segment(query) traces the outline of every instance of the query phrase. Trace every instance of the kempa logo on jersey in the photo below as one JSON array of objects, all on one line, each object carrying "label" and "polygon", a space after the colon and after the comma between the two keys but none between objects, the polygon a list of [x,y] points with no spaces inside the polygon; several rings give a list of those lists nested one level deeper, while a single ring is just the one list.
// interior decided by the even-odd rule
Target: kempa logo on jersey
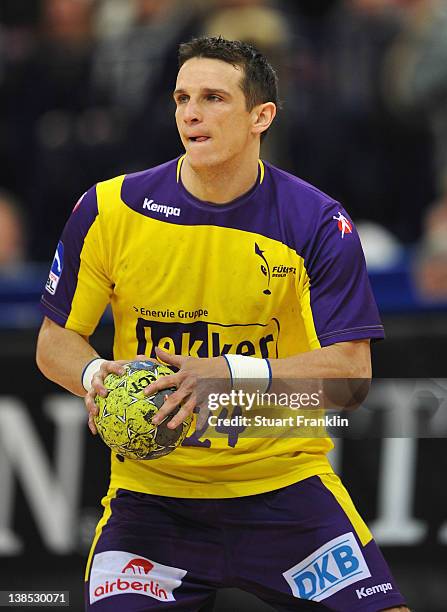
[{"label": "kempa logo on jersey", "polygon": [[179,217],[181,212],[181,208],[169,206],[163,204],[159,204],[155,203],[152,199],[145,198],[142,207],[143,209],[163,214],[166,216],[164,217],[174,216]]},{"label": "kempa logo on jersey", "polygon": [[382,592],[384,594],[388,591],[392,590],[393,588],[392,583],[383,583],[381,584],[372,586],[367,588],[363,587],[360,589],[356,589],[356,593],[359,600],[360,599]]},{"label": "kempa logo on jersey", "polygon": [[122,551],[109,551],[96,554],[93,561],[90,579],[90,604],[104,598],[125,593],[136,593],[148,596],[163,602],[176,601],[172,591],[181,585],[182,580],[187,572],[181,569],[160,564],[146,558]]},{"label": "kempa logo on jersey", "polygon": [[371,576],[369,569],[353,533],[349,532],[328,542],[315,551],[298,564],[282,574],[288,583],[295,597],[319,602],[331,596],[350,585]]}]

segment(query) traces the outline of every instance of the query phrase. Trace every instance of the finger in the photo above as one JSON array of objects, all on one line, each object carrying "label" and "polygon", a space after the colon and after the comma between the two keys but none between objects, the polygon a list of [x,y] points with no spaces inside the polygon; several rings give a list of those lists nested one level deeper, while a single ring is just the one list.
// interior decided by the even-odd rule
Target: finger
[{"label": "finger", "polygon": [[180,405],[183,400],[190,395],[190,389],[184,388],[181,387],[171,394],[165,396],[165,401],[162,406],[153,418],[152,423],[156,425],[162,422],[176,407]]},{"label": "finger", "polygon": [[107,397],[108,391],[104,385],[104,380],[108,374],[103,375],[100,371],[94,375],[91,382],[91,388],[88,395],[91,395],[93,400],[97,394],[102,397]]},{"label": "finger", "polygon": [[174,415],[167,425],[168,429],[174,429],[181,424],[192,414],[194,409],[196,405],[196,398],[195,394],[192,394],[187,401],[183,404],[178,413]]},{"label": "finger", "polygon": [[95,404],[94,400],[92,398],[88,393],[84,398],[84,401],[86,409],[89,414],[94,410]]},{"label": "finger", "polygon": [[179,387],[182,381],[182,377],[177,374],[171,374],[173,375],[162,376],[155,381],[149,385],[144,389],[144,395],[147,396],[153,395],[158,392],[170,388],[175,387]]},{"label": "finger", "polygon": [[158,358],[162,361],[170,365],[174,365],[176,367],[181,368],[182,365],[187,358],[187,357],[180,355],[171,354],[156,346],[155,350]]},{"label": "finger", "polygon": [[124,375],[125,371],[124,364],[128,362],[106,361],[108,362],[103,363],[100,368],[99,373],[105,378],[108,374],[113,373],[119,376]]},{"label": "finger", "polygon": [[104,385],[104,381],[107,376],[112,373],[118,376],[124,376],[126,369],[125,371],[124,365],[129,362],[121,361],[122,362],[111,361],[107,361],[102,364],[100,369],[96,372],[92,378],[91,385],[91,391],[93,391],[93,397],[96,395],[100,395],[102,397],[106,397],[108,393],[107,389]]},{"label": "finger", "polygon": [[94,392],[90,391],[84,398],[84,400],[88,413],[96,416],[99,412],[99,409],[95,401],[95,396]]},{"label": "finger", "polygon": [[94,421],[93,417],[90,413],[88,420],[88,425],[90,430],[93,435],[95,435],[97,434],[97,430]]}]

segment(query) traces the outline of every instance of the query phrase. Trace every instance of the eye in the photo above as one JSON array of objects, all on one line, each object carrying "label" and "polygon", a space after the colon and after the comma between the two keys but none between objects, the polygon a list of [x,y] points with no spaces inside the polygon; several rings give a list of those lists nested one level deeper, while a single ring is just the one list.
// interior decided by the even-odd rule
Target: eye
[{"label": "eye", "polygon": [[213,102],[221,101],[221,99],[218,95],[214,94],[210,94],[208,95],[207,96],[207,100],[209,100]]},{"label": "eye", "polygon": [[178,104],[183,104],[187,102],[188,100],[188,96],[183,94],[182,95],[178,95],[175,99],[175,102]]}]

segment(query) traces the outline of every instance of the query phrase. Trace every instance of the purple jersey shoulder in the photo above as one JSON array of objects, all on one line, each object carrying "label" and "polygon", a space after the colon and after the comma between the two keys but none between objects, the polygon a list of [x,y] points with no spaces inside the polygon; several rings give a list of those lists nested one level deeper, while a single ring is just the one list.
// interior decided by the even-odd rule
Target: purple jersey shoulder
[{"label": "purple jersey shoulder", "polygon": [[96,186],[93,186],[80,197],[66,223],[59,241],[44,292],[41,299],[40,308],[44,315],[50,318],[60,325],[64,326],[68,318],[77,283],[77,278],[80,266],[80,256],[84,243],[85,238],[98,214],[98,206],[96,194]]},{"label": "purple jersey shoulder", "polygon": [[125,176],[121,190],[121,197],[124,203],[133,209],[144,214],[142,207],[145,197],[151,198],[151,194],[159,199],[169,203],[172,199],[174,201],[178,199],[177,190],[177,170],[178,158],[177,158],[154,167],[138,172],[128,174]]},{"label": "purple jersey shoulder", "polygon": [[276,167],[266,163],[266,174],[270,174],[270,190],[276,199],[279,213],[286,223],[287,227],[287,242],[291,247],[292,243],[298,252],[305,250],[306,245],[318,229],[320,223],[335,210],[342,210],[346,214],[340,203],[330,196],[304,180]]}]

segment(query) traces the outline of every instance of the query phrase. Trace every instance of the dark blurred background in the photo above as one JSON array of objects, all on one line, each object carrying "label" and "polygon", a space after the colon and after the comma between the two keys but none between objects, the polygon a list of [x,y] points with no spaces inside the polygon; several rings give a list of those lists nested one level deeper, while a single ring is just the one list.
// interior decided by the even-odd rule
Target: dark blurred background
[{"label": "dark blurred background", "polygon": [[[0,357],[5,375],[0,387],[0,589],[41,588],[71,590],[73,610],[80,610],[83,566],[107,484],[108,458],[104,448],[87,434],[82,403],[42,378],[34,364],[34,348],[40,316],[36,307],[62,227],[81,194],[97,181],[159,164],[182,153],[174,122],[171,95],[177,74],[177,44],[202,33],[246,40],[258,46],[278,69],[283,110],[263,146],[262,157],[307,180],[341,201],[358,225],[373,286],[385,323],[388,340],[374,347],[375,376],[408,379],[397,389],[405,395],[415,378],[446,379],[447,316],[447,0],[0,0]],[[361,511],[372,526],[412,607],[419,612],[447,611],[446,576],[447,515],[445,403],[439,407],[439,439],[343,440],[333,460]],[[260,611],[268,608],[249,596],[231,591],[220,592],[216,610]],[[111,325],[107,315],[95,340],[98,349],[110,355]],[[399,402],[395,388],[382,402]]]}]

